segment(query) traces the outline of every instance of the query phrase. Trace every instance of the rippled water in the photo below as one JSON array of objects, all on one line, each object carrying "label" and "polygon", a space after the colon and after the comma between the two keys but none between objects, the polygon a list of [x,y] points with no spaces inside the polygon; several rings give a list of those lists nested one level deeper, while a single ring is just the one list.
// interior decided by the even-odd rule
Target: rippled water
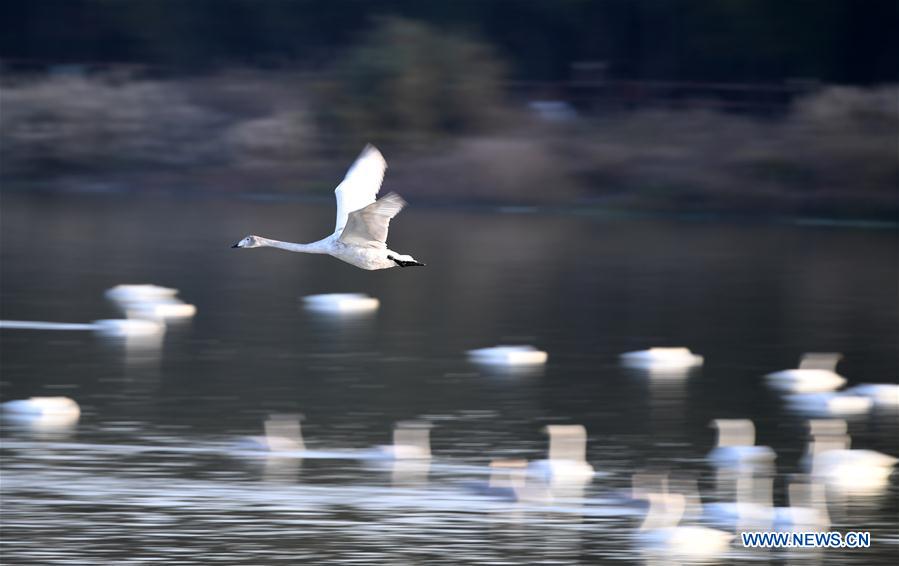
[{"label": "rippled water", "polygon": [[[635,470],[662,470],[697,476],[706,502],[715,499],[705,455],[714,444],[711,418],[746,417],[755,420],[759,442],[778,451],[777,502],[784,505],[785,480],[800,469],[806,417],[791,411],[760,379],[768,371],[794,366],[803,351],[841,351],[847,356],[839,369],[852,382],[895,382],[899,373],[898,237],[894,229],[641,219],[549,213],[521,214],[409,207],[391,227],[391,247],[428,263],[428,268],[365,272],[328,258],[262,250],[232,250],[228,246],[248,232],[295,241],[314,240],[332,229],[333,205],[205,199],[139,199],[123,196],[39,197],[3,196],[0,319],[82,322],[118,316],[102,292],[115,284],[147,282],[174,287],[199,310],[192,322],[171,326],[158,347],[112,341],[88,332],[1,330],[2,400],[39,395],[66,395],[82,404],[82,418],[72,431],[45,431],[2,421],[0,555],[4,564],[171,563],[569,563],[643,561],[634,537],[642,511],[621,498]],[[584,491],[558,492],[552,502],[511,502],[471,488],[486,479],[491,458],[542,458],[545,424],[582,423],[589,433],[587,460],[600,472]],[[880,497],[829,502],[837,530],[870,530],[874,544],[867,550],[783,554],[735,551],[724,561],[793,560],[830,563],[892,563],[899,548],[897,475]],[[655,345],[686,345],[705,356],[705,367],[686,378],[661,381],[621,369],[616,354]],[[235,447],[241,436],[260,434],[267,414],[302,412],[307,457],[264,457]],[[464,350],[501,343],[532,343],[550,352],[545,371],[525,374],[487,372],[466,362]],[[434,459],[429,465],[384,462],[368,457],[373,446],[389,444],[394,423],[408,418],[431,421]],[[305,312],[299,298],[322,292],[365,292],[382,300],[373,316],[337,319]],[[899,455],[896,414],[879,412],[849,421],[854,445]]]}]

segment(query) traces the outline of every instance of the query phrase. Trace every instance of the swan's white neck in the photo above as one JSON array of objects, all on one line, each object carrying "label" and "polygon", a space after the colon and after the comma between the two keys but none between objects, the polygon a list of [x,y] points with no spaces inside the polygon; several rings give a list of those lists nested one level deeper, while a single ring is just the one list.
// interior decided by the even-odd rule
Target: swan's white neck
[{"label": "swan's white neck", "polygon": [[261,237],[257,237],[261,247],[262,246],[272,247],[293,252],[321,254],[329,253],[330,250],[327,249],[326,240],[322,240],[308,244],[287,242]]},{"label": "swan's white neck", "polygon": [[684,513],[686,503],[683,494],[664,493],[648,493],[645,498],[649,501],[649,508],[642,524],[639,530],[646,531],[665,528],[672,528],[677,527]]}]

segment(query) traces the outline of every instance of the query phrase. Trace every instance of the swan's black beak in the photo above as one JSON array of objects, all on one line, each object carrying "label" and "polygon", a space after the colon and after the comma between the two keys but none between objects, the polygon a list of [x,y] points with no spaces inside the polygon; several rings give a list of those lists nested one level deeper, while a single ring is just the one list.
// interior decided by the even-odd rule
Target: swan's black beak
[{"label": "swan's black beak", "polygon": [[233,248],[239,248],[240,246],[239,247],[239,242],[234,244],[230,247]]}]

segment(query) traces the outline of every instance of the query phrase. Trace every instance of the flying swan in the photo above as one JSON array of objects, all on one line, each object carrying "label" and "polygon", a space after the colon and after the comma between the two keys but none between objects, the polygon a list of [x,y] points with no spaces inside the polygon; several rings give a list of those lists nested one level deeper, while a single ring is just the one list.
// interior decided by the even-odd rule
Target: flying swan
[{"label": "flying swan", "polygon": [[247,236],[231,247],[236,248],[273,247],[294,252],[327,254],[362,269],[371,270],[426,265],[407,255],[400,254],[387,248],[386,242],[390,220],[402,210],[406,203],[398,194],[392,192],[376,201],[376,196],[380,189],[387,165],[380,151],[371,145],[367,145],[335,190],[337,209],[335,230],[332,234],[321,240],[308,244],[285,242],[252,235]]}]

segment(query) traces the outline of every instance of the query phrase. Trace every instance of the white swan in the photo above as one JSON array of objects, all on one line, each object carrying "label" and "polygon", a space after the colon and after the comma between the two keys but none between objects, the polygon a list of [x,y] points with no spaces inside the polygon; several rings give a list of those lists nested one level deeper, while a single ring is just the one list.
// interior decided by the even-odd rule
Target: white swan
[{"label": "white swan", "polygon": [[846,379],[835,372],[836,367],[843,355],[835,353],[809,353],[803,355],[798,369],[783,370],[771,373],[766,376],[768,384],[772,387],[782,391],[796,393],[808,393],[832,391],[846,384]]},{"label": "white swan", "polygon": [[153,337],[158,336],[164,333],[166,328],[164,324],[152,320],[134,319],[105,319],[93,321],[94,330],[103,336],[112,337]]},{"label": "white swan", "polygon": [[193,317],[196,313],[196,307],[182,301],[176,297],[178,290],[150,284],[122,284],[107,290],[105,296],[119,306],[125,313],[128,318],[140,318],[154,320],[182,319]]},{"label": "white swan", "polygon": [[475,363],[494,366],[536,366],[545,364],[548,358],[548,354],[529,345],[516,345],[512,346],[499,346],[469,350],[467,353],[470,360]]},{"label": "white swan", "polygon": [[287,415],[273,415],[264,423],[265,435],[248,437],[241,442],[246,448],[271,452],[297,452],[306,450],[302,435],[299,415]]},{"label": "white swan", "polygon": [[81,412],[80,407],[77,402],[68,397],[57,396],[53,397],[32,397],[28,399],[24,399],[9,401],[2,404],[3,416],[11,420],[22,423],[37,429],[50,428],[63,428],[74,425],[79,420]]},{"label": "white swan", "polygon": [[775,512],[773,505],[773,478],[768,475],[757,477],[751,473],[740,473],[736,479],[735,501],[721,501],[707,504],[702,506],[702,520],[716,526],[733,532],[750,530],[759,531],[768,530],[774,520]]},{"label": "white swan", "polygon": [[649,493],[644,496],[649,501],[649,508],[637,536],[644,550],[653,554],[659,553],[668,556],[699,558],[710,558],[726,553],[735,535],[725,531],[697,525],[687,525],[683,526],[679,524],[686,507],[686,497],[681,493]]},{"label": "white swan", "polygon": [[0,320],[0,329],[46,330],[59,331],[70,331],[91,330],[105,337],[132,337],[141,338],[161,335],[165,330],[165,325],[155,321],[138,319],[105,319],[94,321],[90,323],[61,323],[33,321]]},{"label": "white swan", "polygon": [[431,459],[430,438],[430,424],[416,421],[404,421],[396,424],[393,433],[393,445],[379,447],[379,457],[392,460],[427,460]]},{"label": "white swan", "polygon": [[559,483],[584,484],[592,480],[594,473],[594,468],[586,462],[586,451],[587,433],[585,428],[581,425],[547,425],[545,430],[549,436],[548,458],[532,462],[528,467],[528,475],[541,479],[548,483],[559,484]]},{"label": "white swan", "polygon": [[175,297],[178,291],[174,289],[147,284],[140,285],[119,285],[106,291],[105,296],[116,304],[126,315],[127,319],[106,319],[96,320],[89,323],[63,323],[32,321],[16,321],[0,320],[0,328],[16,329],[64,331],[69,330],[91,330],[106,338],[126,338],[129,344],[144,346],[158,346],[166,329],[165,320],[192,317],[197,311],[194,305],[187,304]]},{"label": "white swan", "polygon": [[753,422],[747,419],[714,419],[710,425],[718,431],[717,446],[706,456],[714,466],[740,469],[771,465],[777,456],[769,446],[755,446],[755,430]]},{"label": "white swan", "polygon": [[400,212],[406,203],[398,194],[390,193],[380,199],[374,200],[381,186],[387,166],[383,156],[374,146],[368,145],[349,169],[344,179],[335,190],[337,209],[335,229],[332,234],[321,240],[308,244],[285,242],[252,235],[247,236],[231,247],[238,248],[272,247],[288,251],[318,254],[327,254],[362,269],[371,270],[424,265],[410,256],[397,253],[387,248],[386,242],[390,220]]},{"label": "white swan", "polygon": [[490,462],[490,475],[487,482],[477,482],[469,484],[469,489],[482,495],[501,500],[519,502],[545,503],[553,501],[553,495],[543,482],[528,481],[527,474],[527,461],[515,459],[495,459]]},{"label": "white swan", "polygon": [[872,400],[873,404],[879,408],[899,408],[899,384],[892,384],[884,383],[872,384],[860,384],[846,389],[845,392],[866,397]]},{"label": "white swan", "polygon": [[703,356],[692,353],[689,348],[679,347],[655,347],[646,350],[627,352],[620,355],[621,363],[628,367],[643,369],[685,369],[700,366],[705,362]]},{"label": "white swan", "polygon": [[310,295],[303,298],[304,305],[307,310],[319,313],[338,314],[352,314],[372,312],[379,308],[379,300],[364,294],[358,293],[334,293],[330,294],[324,294]]},{"label": "white swan", "polygon": [[859,415],[869,413],[874,404],[873,400],[866,396],[854,394],[848,391],[840,392],[825,392],[792,394],[787,396],[786,400],[790,408],[799,412],[820,416],[838,416]]},{"label": "white swan", "polygon": [[894,457],[872,450],[849,448],[851,440],[848,435],[832,435],[830,436],[816,436],[810,445],[810,457],[811,475],[814,480],[825,484],[830,488],[846,495],[877,495],[885,491],[889,484],[889,479],[898,460]]},{"label": "white swan", "polygon": [[800,460],[800,464],[807,473],[812,469],[814,456],[828,450],[846,448],[847,442],[851,442],[848,435],[848,425],[845,420],[834,418],[823,418],[808,420],[809,438],[805,452]]},{"label": "white swan", "polygon": [[830,526],[830,519],[826,499],[826,490],[823,484],[817,483],[792,482],[788,487],[788,506],[774,508],[774,515],[772,529],[778,531],[792,531],[796,532],[811,531],[826,531]]}]

